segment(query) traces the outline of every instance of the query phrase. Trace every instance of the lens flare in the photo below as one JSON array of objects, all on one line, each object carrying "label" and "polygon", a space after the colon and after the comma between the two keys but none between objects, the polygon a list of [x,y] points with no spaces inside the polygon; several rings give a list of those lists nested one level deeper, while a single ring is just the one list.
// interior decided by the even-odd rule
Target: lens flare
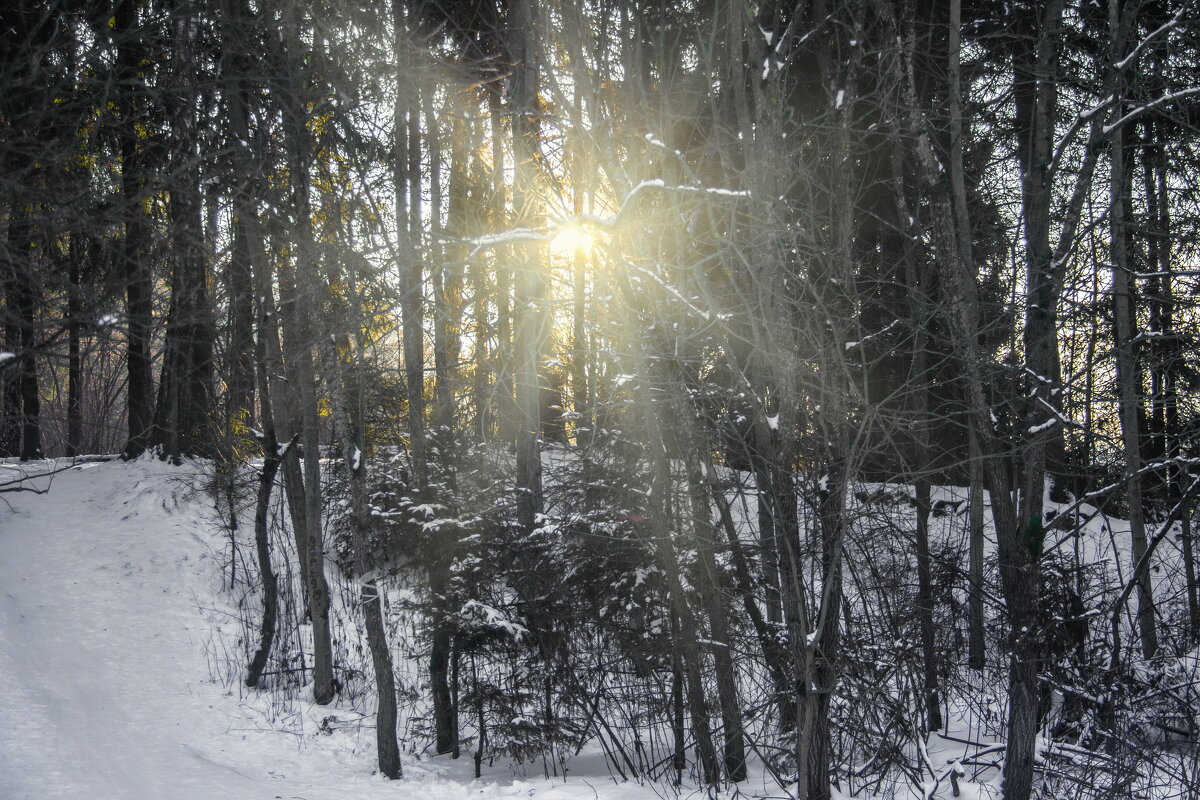
[{"label": "lens flare", "polygon": [[585,252],[591,249],[596,243],[596,238],[593,232],[586,227],[576,222],[571,222],[560,227],[551,238],[549,245],[551,253],[558,256],[569,256],[579,252]]}]

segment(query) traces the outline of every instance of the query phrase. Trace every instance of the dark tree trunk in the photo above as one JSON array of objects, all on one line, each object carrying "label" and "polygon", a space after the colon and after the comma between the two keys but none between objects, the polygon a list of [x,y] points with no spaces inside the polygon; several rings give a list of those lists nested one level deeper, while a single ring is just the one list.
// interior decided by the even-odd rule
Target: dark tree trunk
[{"label": "dark tree trunk", "polygon": [[119,128],[122,175],[121,180],[124,220],[123,255],[127,321],[127,407],[128,438],[123,451],[124,458],[135,458],[143,453],[148,445],[152,427],[154,406],[151,345],[152,323],[152,267],[149,249],[150,229],[145,210],[147,173],[151,166],[139,130],[146,117],[143,65],[148,59],[138,18],[139,0],[124,0],[117,4],[113,17],[117,67]]},{"label": "dark tree trunk", "polygon": [[[235,166],[231,177],[232,234],[230,263],[227,268],[229,320],[228,370],[226,404],[226,435],[229,439],[246,433],[255,423],[255,345],[253,324],[254,314],[254,263],[245,220],[256,212],[256,196],[253,185],[261,171],[256,165],[251,143],[251,105],[253,96],[254,66],[249,56],[253,42],[254,21],[243,0],[225,0],[222,63],[231,78],[224,95],[233,140],[231,161]],[[258,253],[257,258],[262,259],[261,232]]]},{"label": "dark tree trunk", "polygon": [[[211,407],[213,387],[213,367],[212,354],[214,330],[211,322],[203,252],[184,252],[176,255],[171,307],[169,311],[163,361],[154,425],[149,445],[162,447],[162,456],[178,463],[181,457],[211,457],[214,453]],[[191,250],[186,241],[198,232],[194,226],[199,223],[198,210],[181,199],[188,192],[176,190],[173,195],[180,207],[175,213],[187,215],[188,221],[181,220],[175,231],[175,247]]]},{"label": "dark tree trunk", "polygon": [[8,289],[8,312],[14,322],[17,333],[17,381],[20,399],[20,457],[22,461],[42,459],[40,417],[40,398],[36,357],[37,347],[37,308],[39,304],[39,279],[36,274],[34,260],[38,249],[29,208],[18,202],[14,202],[8,228],[7,257],[10,275]]},{"label": "dark tree trunk", "polygon": [[700,564],[700,583],[699,590],[708,621],[723,735],[723,757],[726,779],[732,782],[739,782],[746,779],[745,737],[737,685],[737,677],[732,657],[732,645],[726,607],[714,551],[716,546],[711,510],[708,500],[708,482],[698,469],[693,469],[689,478],[689,487],[693,509],[693,528],[695,532],[695,544]]},{"label": "dark tree trunk", "polygon": [[4,351],[14,355],[0,365],[0,457],[15,457],[20,454],[21,440],[21,424],[20,363],[16,355],[20,349],[20,329],[16,322],[16,303],[14,282],[10,275],[3,275],[3,283],[5,296]]},{"label": "dark tree trunk", "polygon": [[[381,774],[390,779],[398,779],[402,773],[397,736],[397,701],[394,671],[383,616],[383,601],[375,574],[376,566],[372,554],[376,547],[372,534],[373,519],[367,500],[367,456],[362,435],[362,389],[355,364],[342,363],[327,330],[318,330],[323,367],[330,378],[328,382],[335,428],[342,443],[344,464],[349,476],[352,536],[355,570],[361,586],[360,599],[377,692],[376,727],[377,761]],[[360,341],[355,352],[362,353]]]},{"label": "dark tree trunk", "polygon": [[418,90],[407,74],[408,58],[404,3],[400,0],[393,0],[393,51],[396,64],[396,93],[393,109],[393,135],[392,174],[397,235],[397,260],[402,279],[400,304],[402,327],[404,372],[407,394],[410,461],[414,491],[421,492],[426,482],[426,449],[424,415],[424,374],[423,285],[422,262],[417,250],[421,235],[420,212],[420,151]]},{"label": "dark tree trunk", "polygon": [[[1143,409],[1140,395],[1141,375],[1135,350],[1137,335],[1137,311],[1130,273],[1132,268],[1129,250],[1129,193],[1131,166],[1127,162],[1125,127],[1119,124],[1112,132],[1110,143],[1110,244],[1112,263],[1112,292],[1118,404],[1125,466],[1125,483],[1131,539],[1130,559],[1138,589],[1137,621],[1143,658],[1152,659],[1158,648],[1149,564],[1144,557],[1148,547],[1144,517],[1140,421]],[[1124,56],[1119,30],[1121,13],[1118,0],[1109,0],[1109,25],[1113,33],[1112,64],[1118,63]],[[1114,114],[1119,120],[1129,108],[1119,101],[1114,108]],[[1126,89],[1123,77],[1119,73],[1115,80],[1118,97]]]},{"label": "dark tree trunk", "polygon": [[83,328],[82,267],[86,239],[78,233],[72,233],[69,244],[67,302],[68,354],[67,439],[65,449],[65,456],[74,457],[80,454],[83,434],[82,393],[82,365],[81,342]]},{"label": "dark tree trunk", "polygon": [[[718,510],[721,526],[724,531],[734,570],[734,589],[741,599],[744,611],[751,622],[774,687],[781,729],[787,731],[794,730],[796,723],[796,700],[792,685],[788,680],[788,654],[780,640],[778,624],[765,619],[754,591],[752,576],[728,501],[715,475],[715,467],[710,458],[702,454],[702,462],[707,473],[711,491]],[[786,474],[773,481],[773,503],[777,513],[789,501],[793,509],[797,506],[794,490],[789,494],[781,487],[792,482],[791,473]],[[793,513],[790,518],[791,524],[795,525],[797,516]],[[777,547],[777,542],[771,541],[771,547]],[[781,520],[787,519],[784,515],[778,514]]]},{"label": "dark tree trunk", "polygon": [[[515,387],[519,420],[516,434],[517,508],[519,524],[527,531],[534,530],[536,517],[542,512],[542,470],[539,443],[541,431],[539,373],[544,321],[544,289],[539,255],[531,244],[518,244],[515,248],[517,259],[516,317],[514,346],[517,365]],[[517,0],[510,7],[509,41],[514,67],[512,77],[512,99],[516,112],[512,119],[514,178],[513,204],[518,225],[536,225],[535,158],[539,132],[535,111],[539,81],[536,51],[535,0]]]},{"label": "dark tree trunk", "polygon": [[244,684],[252,689],[257,686],[268,661],[276,633],[278,613],[278,581],[272,565],[269,531],[269,503],[280,463],[279,444],[274,437],[274,425],[269,431],[265,431],[262,440],[264,460],[256,496],[254,528],[255,534],[256,554],[263,591],[263,613],[258,647],[251,659]]},{"label": "dark tree trunk", "polygon": [[[208,266],[202,227],[202,208],[198,189],[200,176],[197,166],[195,107],[199,99],[194,96],[194,86],[183,85],[175,88],[176,95],[167,100],[167,110],[174,119],[177,136],[170,199],[172,274],[172,292],[157,405],[149,445],[162,448],[162,456],[178,463],[181,457],[209,457],[215,454],[211,412],[213,385],[213,345],[215,333],[208,290]],[[181,34],[177,48],[188,48]],[[186,53],[176,53],[186,63],[189,57]]]},{"label": "dark tree trunk", "polygon": [[977,431],[968,424],[970,471],[968,522],[969,528],[969,553],[968,576],[969,585],[968,610],[968,663],[971,669],[983,670],[986,664],[983,573],[985,532],[984,523],[984,487],[983,483],[982,454]]},{"label": "dark tree trunk", "polygon": [[923,661],[923,685],[925,696],[926,725],[928,731],[938,731],[943,725],[941,710],[936,649],[929,540],[930,486],[928,479],[919,476],[916,482],[916,549],[918,581],[917,609]]},{"label": "dark tree trunk", "polygon": [[[291,484],[298,487],[299,479],[295,455],[300,432],[294,429],[282,453],[276,424],[272,382],[282,368],[273,272],[267,261],[262,231],[254,203],[254,188],[248,185],[234,199],[234,257],[244,257],[258,302],[254,304],[257,322],[257,336],[254,343],[255,372],[261,404],[263,465],[256,498],[254,525],[256,552],[263,589],[263,613],[259,645],[249,665],[245,682],[249,688],[257,687],[267,664],[276,634],[278,615],[278,587],[271,556],[269,522],[269,505],[277,474],[285,457],[292,466]],[[245,119],[234,114],[234,124],[242,142],[248,142],[248,129],[241,126]],[[249,161],[247,152],[243,149],[235,157],[244,169]],[[288,497],[288,507],[302,506],[303,498]],[[298,550],[302,563],[307,553]],[[304,528],[302,516],[297,531]],[[228,21],[232,24],[237,17],[231,16]],[[303,538],[297,534],[298,543]]]},{"label": "dark tree trunk", "polygon": [[309,134],[307,104],[303,82],[305,47],[297,19],[285,20],[284,63],[290,77],[283,90],[284,126],[291,183],[290,203],[295,222],[294,236],[297,243],[294,280],[290,286],[281,281],[281,291],[291,291],[288,320],[285,329],[285,346],[299,401],[299,423],[303,449],[304,529],[296,535],[304,537],[302,569],[307,587],[314,645],[314,701],[321,706],[331,702],[335,694],[330,623],[330,594],[324,570],[323,516],[318,389],[313,350],[317,345],[318,327],[315,323],[322,307],[321,282],[315,261],[316,255],[312,239],[312,218],[309,169],[313,150]]}]

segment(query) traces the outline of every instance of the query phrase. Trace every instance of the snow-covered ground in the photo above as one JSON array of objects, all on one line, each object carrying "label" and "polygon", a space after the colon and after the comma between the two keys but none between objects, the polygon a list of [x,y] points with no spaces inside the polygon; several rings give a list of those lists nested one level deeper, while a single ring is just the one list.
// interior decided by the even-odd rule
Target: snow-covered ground
[{"label": "snow-covered ground", "polygon": [[[404,779],[394,783],[376,775],[373,716],[345,703],[318,707],[297,696],[245,689],[239,682],[244,647],[246,594],[226,590],[230,544],[205,487],[207,464],[174,467],[148,457],[133,463],[48,461],[30,465],[0,460],[0,800],[75,798],[90,800],[210,800],[382,798],[428,799],[633,800],[705,797],[704,788],[616,782],[600,757],[587,753],[568,762],[569,779],[542,777],[540,764],[524,770],[504,762],[485,763],[483,779],[474,780],[472,758],[431,758],[404,751]],[[980,719],[981,700],[969,709],[952,709],[950,736],[932,736],[922,761],[938,779],[937,796],[948,797],[952,766],[991,752],[1001,715]],[[1084,548],[1084,561],[1108,560],[1127,552],[1128,526],[1086,507],[1075,547]],[[960,781],[960,800],[997,797],[999,775],[993,765],[968,774],[979,782]],[[769,781],[759,763],[750,778],[726,796],[783,798],[788,792]],[[1168,541],[1156,562],[1155,587],[1162,592],[1178,577],[1177,557]],[[961,526],[952,515],[935,519],[934,535],[951,542]],[[985,680],[967,693],[1000,704],[999,679]],[[962,490],[944,488],[934,498],[957,503]],[[904,503],[878,513],[907,513]],[[1162,797],[1183,797],[1183,791],[1164,790]],[[401,718],[402,733],[414,721]]]},{"label": "snow-covered ground", "polygon": [[[46,493],[0,493],[0,799],[191,800],[430,798],[645,799],[662,797],[663,787],[615,783],[600,762],[572,761],[569,780],[517,777],[507,764],[485,765],[484,779],[473,781],[471,759],[404,759],[405,780],[391,783],[374,773],[374,731],[366,724],[319,736],[320,719],[340,713],[336,706],[304,708],[306,725],[264,726],[260,708],[213,678],[213,631],[216,620],[233,609],[222,589],[223,541],[210,498],[198,489],[202,470],[145,459],[134,463],[89,463],[24,483]],[[68,462],[27,465],[0,461],[0,485],[26,473],[45,472]]]}]

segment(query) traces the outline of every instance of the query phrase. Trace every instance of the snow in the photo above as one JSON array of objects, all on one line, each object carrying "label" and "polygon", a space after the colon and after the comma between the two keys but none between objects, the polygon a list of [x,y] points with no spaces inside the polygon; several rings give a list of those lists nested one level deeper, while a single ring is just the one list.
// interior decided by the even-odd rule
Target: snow
[{"label": "snow", "polygon": [[1149,34],[1141,41],[1123,58],[1112,66],[1119,71],[1125,69],[1141,52],[1146,46],[1162,35],[1171,31],[1182,21],[1186,10],[1186,6],[1181,6],[1173,17],[1154,31]]},{"label": "snow", "polygon": [[16,358],[15,353],[6,351],[4,352],[0,352],[0,365],[8,361]]},{"label": "snow", "polygon": [[1102,131],[1106,136],[1133,119],[1162,105],[1192,96],[1200,92],[1200,86],[1194,86],[1176,92],[1164,94],[1150,102],[1134,108],[1112,123],[1103,127]]},{"label": "snow", "polygon": [[[483,780],[472,780],[472,759],[419,758],[405,752],[403,781],[394,784],[374,773],[374,731],[369,716],[359,725],[339,726],[337,720],[357,720],[363,715],[348,707],[303,705],[288,727],[270,717],[270,695],[227,686],[212,677],[214,660],[224,657],[218,622],[237,610],[222,587],[228,537],[218,529],[202,470],[193,465],[173,467],[151,458],[129,463],[40,462],[41,471],[66,468],[55,476],[35,479],[45,494],[7,493],[0,497],[0,724],[0,798],[7,800],[163,800],[251,800],[296,796],[318,800],[525,798],[536,800],[652,800],[656,787],[614,783],[599,760],[585,755],[571,763],[571,779],[524,778],[509,763],[486,767]],[[0,483],[19,477],[28,466],[0,460]]]},{"label": "snow", "polygon": [[1054,418],[1052,418],[1029,427],[1028,432],[1030,434],[1038,434],[1058,424],[1059,420]]},{"label": "snow", "polygon": [[[270,691],[251,691],[221,679],[219,663],[242,652],[222,625],[241,611],[225,588],[229,546],[205,489],[210,481],[204,465],[171,466],[150,458],[130,463],[62,460],[27,463],[0,460],[0,486],[21,479],[38,491],[0,494],[0,779],[0,800],[87,798],[119,800],[300,797],[316,800],[359,798],[587,800],[649,800],[673,794],[664,784],[617,783],[593,752],[568,761],[569,779],[524,776],[519,767],[498,760],[474,781],[471,758],[422,757],[405,749],[403,781],[394,784],[375,774],[372,713],[337,702],[323,707],[293,700],[284,712]],[[1129,523],[1109,518],[1086,497],[1071,503],[1053,503],[1047,494],[1044,507],[1078,517],[1076,537],[1066,534],[1048,550],[1075,548],[1084,563],[1128,564]],[[989,728],[951,711],[952,734],[979,742],[972,746],[934,735],[920,754],[939,797],[948,797],[951,773],[961,761],[996,751]],[[907,524],[913,513],[910,486],[854,483],[852,508]],[[517,639],[527,634],[504,610],[474,602],[460,613]],[[966,533],[966,517],[958,512],[930,517],[931,540],[957,543]],[[739,786],[740,797],[785,796],[757,767],[751,780]],[[978,783],[962,781],[963,797],[993,796],[999,777],[989,768]],[[931,502],[965,508],[966,488],[933,486]],[[754,515],[755,491],[731,505],[741,530]],[[1178,583],[1178,570],[1152,569],[1156,596]],[[1156,565],[1179,563],[1167,538],[1153,559]],[[430,503],[411,509],[418,516],[436,516],[442,507]],[[639,568],[631,576],[636,586],[650,579],[656,568]],[[979,696],[995,696],[1000,690],[980,676]],[[988,524],[985,553],[995,553],[995,535]],[[704,791],[686,785],[677,796],[700,797]],[[732,482],[735,472],[717,466],[721,482]],[[849,597],[860,590],[848,579]]]}]

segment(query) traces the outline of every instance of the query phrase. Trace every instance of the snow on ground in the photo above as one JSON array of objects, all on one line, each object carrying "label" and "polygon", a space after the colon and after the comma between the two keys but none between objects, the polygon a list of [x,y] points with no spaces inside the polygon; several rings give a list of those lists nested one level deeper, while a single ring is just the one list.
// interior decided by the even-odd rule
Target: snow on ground
[{"label": "snow on ground", "polygon": [[[403,781],[389,782],[376,774],[372,718],[347,705],[322,706],[243,688],[216,676],[236,674],[242,611],[224,588],[228,544],[204,485],[204,465],[173,467],[148,457],[133,463],[48,461],[27,466],[0,459],[0,800],[75,798],[91,800],[255,800],[259,798],[448,800],[452,798],[556,800],[643,800],[707,795],[701,788],[615,782],[599,757],[587,753],[568,762],[569,780],[540,777],[540,764],[523,770],[501,762],[484,766],[484,779],[472,780],[473,759],[422,758],[406,752]],[[1128,525],[1088,509],[1079,541],[1086,562],[1128,551]],[[976,747],[933,736],[927,752],[944,785],[950,764],[974,754]],[[952,710],[952,733],[987,745],[999,722],[964,717]],[[759,763],[752,779],[738,787],[741,797],[783,796],[787,793],[766,779]],[[978,784],[962,783],[963,798],[996,796],[997,771],[984,769]],[[959,513],[935,520],[934,533],[952,540],[963,528]],[[961,506],[966,490],[936,489],[934,498]],[[10,491],[20,475],[41,474],[20,484],[44,493]],[[739,522],[745,523],[753,510],[738,504]],[[997,685],[976,687],[984,696],[999,692]]]},{"label": "snow on ground", "polygon": [[[0,493],[0,798],[7,800],[74,798],[93,800],[254,800],[258,798],[369,799],[530,798],[534,800],[645,800],[662,797],[665,787],[615,783],[600,763],[570,762],[570,780],[515,777],[511,767],[497,763],[478,781],[471,780],[471,759],[405,759],[405,780],[393,783],[374,774],[374,731],[366,725],[317,736],[320,718],[340,713],[336,706],[306,708],[312,721],[302,732],[263,725],[261,711],[212,678],[214,620],[231,607],[221,588],[223,540],[208,497],[201,489],[201,469],[144,459],[134,463],[87,463],[25,483],[46,493]],[[54,461],[32,466],[0,461],[0,485],[25,474],[54,469]]]}]

